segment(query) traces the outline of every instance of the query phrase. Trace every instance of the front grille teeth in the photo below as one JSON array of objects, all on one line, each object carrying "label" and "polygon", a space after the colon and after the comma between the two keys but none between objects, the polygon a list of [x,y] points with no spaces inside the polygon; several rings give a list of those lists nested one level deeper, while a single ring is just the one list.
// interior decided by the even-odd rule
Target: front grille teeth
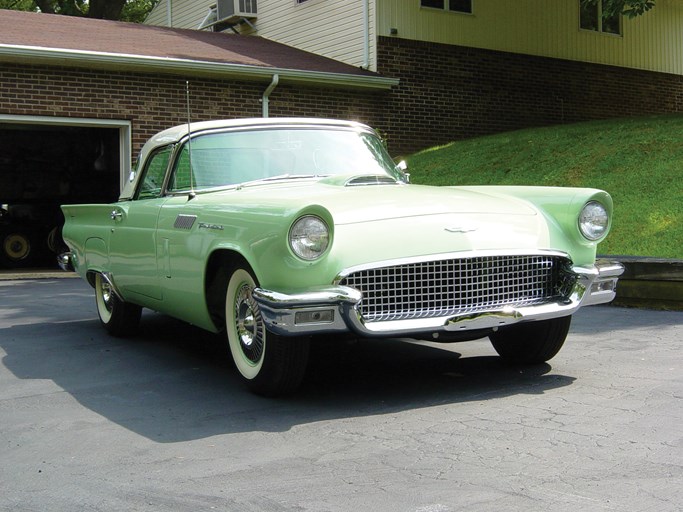
[{"label": "front grille teeth", "polygon": [[570,263],[567,259],[557,256],[493,256],[443,260],[397,265],[364,270],[352,273],[341,280],[340,284],[356,288],[364,294],[359,310],[365,321],[382,321],[446,316],[501,309],[506,306],[520,307],[537,305],[568,297],[574,282],[573,274],[569,271]]}]

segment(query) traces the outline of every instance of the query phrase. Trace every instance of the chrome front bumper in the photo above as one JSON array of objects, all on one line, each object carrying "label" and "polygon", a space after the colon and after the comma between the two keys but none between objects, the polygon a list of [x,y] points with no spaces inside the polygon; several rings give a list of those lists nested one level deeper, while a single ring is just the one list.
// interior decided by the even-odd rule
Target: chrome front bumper
[{"label": "chrome front bumper", "polygon": [[542,320],[571,315],[582,306],[608,303],[614,299],[618,277],[624,272],[624,266],[617,262],[598,259],[593,267],[576,267],[572,269],[577,278],[572,291],[566,300],[519,308],[507,306],[500,309],[442,317],[436,317],[370,322],[365,322],[359,312],[359,304],[362,299],[362,293],[354,288],[343,286],[332,286],[317,289],[298,294],[285,294],[258,288],[253,291],[253,297],[258,303],[268,328],[275,333],[287,336],[314,334],[352,332],[361,336],[374,337],[401,336],[486,329],[492,329],[522,321]]}]

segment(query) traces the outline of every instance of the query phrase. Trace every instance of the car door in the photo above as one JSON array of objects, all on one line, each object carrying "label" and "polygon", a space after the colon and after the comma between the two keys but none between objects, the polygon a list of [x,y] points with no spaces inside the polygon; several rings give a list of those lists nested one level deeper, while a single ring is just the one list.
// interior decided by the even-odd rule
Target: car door
[{"label": "car door", "polygon": [[111,213],[112,223],[109,246],[109,254],[111,270],[115,284],[124,295],[129,294],[159,300],[163,298],[161,283],[160,268],[157,251],[158,244],[156,232],[159,213],[167,198],[162,195],[164,180],[173,149],[172,144],[157,150],[149,156],[144,164],[140,185],[133,199],[115,204]]}]

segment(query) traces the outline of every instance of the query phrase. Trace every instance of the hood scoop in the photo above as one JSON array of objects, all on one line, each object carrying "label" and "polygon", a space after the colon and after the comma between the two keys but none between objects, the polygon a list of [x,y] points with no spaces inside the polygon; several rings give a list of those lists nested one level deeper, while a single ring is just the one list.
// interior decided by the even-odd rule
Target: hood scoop
[{"label": "hood scoop", "polygon": [[362,175],[360,176],[356,176],[346,181],[345,186],[357,186],[380,185],[395,185],[399,183],[393,178],[389,176],[385,175]]}]

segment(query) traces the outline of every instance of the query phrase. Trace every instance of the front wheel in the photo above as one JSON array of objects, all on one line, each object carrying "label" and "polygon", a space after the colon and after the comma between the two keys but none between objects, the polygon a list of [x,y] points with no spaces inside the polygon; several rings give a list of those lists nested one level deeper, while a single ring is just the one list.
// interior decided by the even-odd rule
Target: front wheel
[{"label": "front wheel", "polygon": [[563,345],[567,336],[571,322],[571,316],[533,322],[523,323],[503,329],[489,336],[495,351],[504,359],[512,363],[523,364],[537,364],[545,362],[553,358],[559,351]]},{"label": "front wheel", "polygon": [[256,285],[253,275],[245,268],[238,268],[232,272],[227,285],[225,308],[226,331],[230,350],[237,369],[250,390],[263,396],[275,396],[290,393],[296,390],[302,382],[308,361],[310,343],[308,338],[284,337],[268,331],[257,302],[253,299],[252,292]]},{"label": "front wheel", "polygon": [[110,283],[98,272],[95,279],[95,286],[97,310],[100,321],[103,326],[112,336],[123,337],[131,335],[138,326],[141,316],[141,307],[137,305],[122,301],[115,293]]}]

